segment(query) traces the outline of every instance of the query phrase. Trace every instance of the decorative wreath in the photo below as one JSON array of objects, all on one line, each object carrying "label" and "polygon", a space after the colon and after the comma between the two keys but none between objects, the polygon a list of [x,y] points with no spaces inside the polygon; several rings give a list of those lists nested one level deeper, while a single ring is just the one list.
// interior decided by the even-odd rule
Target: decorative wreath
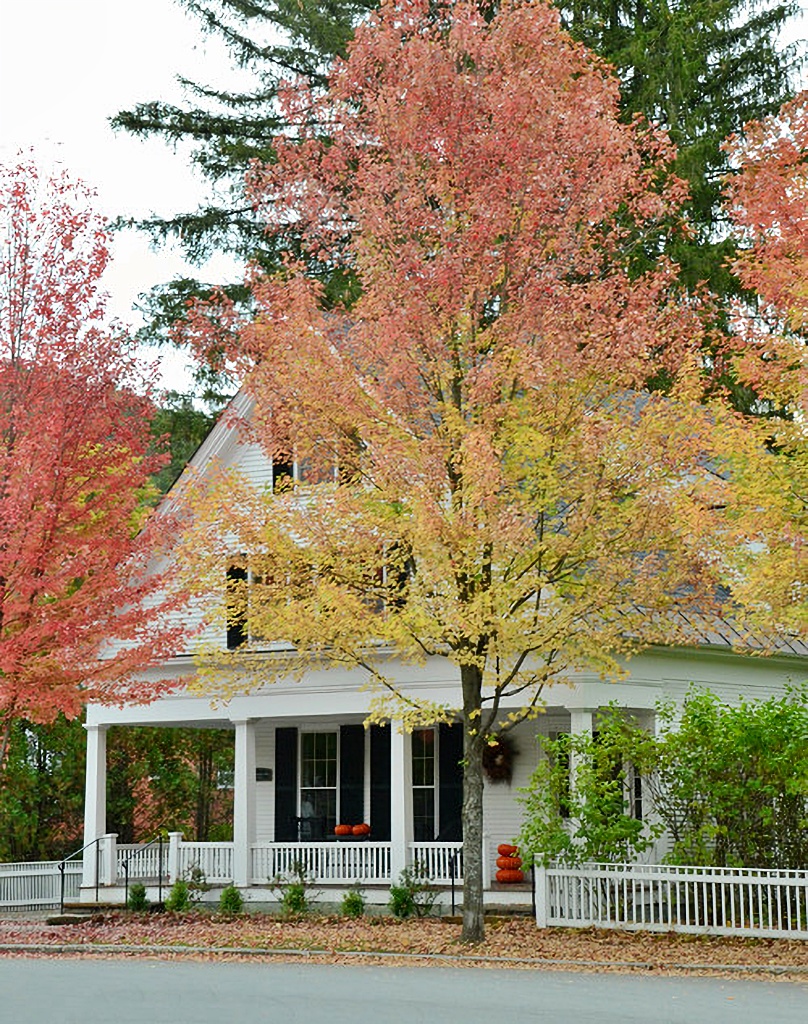
[{"label": "decorative wreath", "polygon": [[493,782],[511,782],[513,767],[513,760],[517,752],[508,736],[498,736],[494,741],[486,745],[483,751],[483,768],[488,778]]}]

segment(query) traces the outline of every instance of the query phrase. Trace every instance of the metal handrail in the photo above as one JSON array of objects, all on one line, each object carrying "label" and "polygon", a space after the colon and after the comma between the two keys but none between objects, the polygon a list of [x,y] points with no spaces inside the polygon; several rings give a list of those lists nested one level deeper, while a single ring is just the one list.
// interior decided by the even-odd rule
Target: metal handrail
[{"label": "metal handrail", "polygon": [[456,903],[455,896],[455,885],[457,874],[457,863],[458,859],[462,853],[462,848],[454,851],[449,858],[449,869],[451,889],[451,912],[453,917],[455,914],[455,907]]},{"label": "metal handrail", "polygon": [[100,836],[68,855],[58,864],[58,869],[60,873],[60,914],[64,914],[65,886],[65,871],[66,863],[92,846],[96,845],[95,864],[95,891],[96,903],[98,902],[99,884],[99,868],[100,846],[103,836]]},{"label": "metal handrail", "polygon": [[141,845],[126,858],[121,863],[124,873],[125,881],[125,896],[124,905],[128,907],[129,875],[129,862],[142,854],[148,848],[156,844],[159,846],[158,861],[158,902],[162,904],[163,874],[163,846],[165,839],[162,830],[157,836],[148,842]]}]

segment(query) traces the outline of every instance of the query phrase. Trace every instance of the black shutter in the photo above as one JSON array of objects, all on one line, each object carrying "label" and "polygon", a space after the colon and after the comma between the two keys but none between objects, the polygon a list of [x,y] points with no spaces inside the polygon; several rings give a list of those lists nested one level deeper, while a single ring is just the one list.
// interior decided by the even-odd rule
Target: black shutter
[{"label": "black shutter", "polygon": [[391,841],[391,741],[390,726],[371,725],[370,730],[370,811],[371,839],[378,841]]},{"label": "black shutter", "polygon": [[439,728],[439,814],[440,818],[438,836],[442,841],[462,841],[462,832],[463,770],[462,766],[463,750],[463,727],[458,724],[453,725],[441,724]]},{"label": "black shutter", "polygon": [[339,759],[340,765],[339,822],[349,824],[358,824],[364,821],[364,738],[365,730],[363,725],[342,725],[340,729],[340,748]]},{"label": "black shutter", "polygon": [[294,841],[298,840],[297,816],[297,740],[298,730],[293,727],[275,729],[275,841]]}]

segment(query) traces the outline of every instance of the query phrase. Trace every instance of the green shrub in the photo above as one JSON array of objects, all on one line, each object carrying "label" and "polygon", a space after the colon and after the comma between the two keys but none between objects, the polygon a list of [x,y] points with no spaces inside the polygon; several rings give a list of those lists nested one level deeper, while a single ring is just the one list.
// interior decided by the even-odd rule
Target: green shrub
[{"label": "green shrub", "polygon": [[279,897],[282,915],[286,918],[291,918],[303,916],[311,910],[311,881],[300,863],[294,865],[291,872],[287,875],[279,875],[270,880],[270,887]]},{"label": "green shrub", "polygon": [[219,901],[219,911],[228,916],[232,916],[242,913],[244,902],[241,892],[233,885],[231,884],[222,890]]},{"label": "green shrub", "polygon": [[146,896],[146,886],[142,883],[133,883],[129,888],[127,900],[127,909],[134,912],[142,912],[148,909],[149,905],[149,901]]},{"label": "green shrub", "polygon": [[439,893],[431,886],[431,881],[424,866],[417,863],[404,869],[400,874],[398,884],[391,886],[390,893],[389,907],[393,916],[404,919],[414,916],[424,917],[430,914]]},{"label": "green shrub", "polygon": [[184,912],[190,909],[191,905],[191,898],[189,890],[189,882],[184,879],[176,879],[165,902],[165,909],[172,912]]},{"label": "green shrub", "polygon": [[360,887],[354,887],[345,893],[342,898],[341,911],[343,916],[354,919],[364,916],[366,902],[363,891]]}]

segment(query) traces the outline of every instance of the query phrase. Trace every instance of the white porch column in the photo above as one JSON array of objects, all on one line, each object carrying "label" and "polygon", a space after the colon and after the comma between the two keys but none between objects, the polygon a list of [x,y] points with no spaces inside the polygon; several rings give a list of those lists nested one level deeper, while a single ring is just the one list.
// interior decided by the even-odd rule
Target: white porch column
[{"label": "white porch column", "polygon": [[413,839],[412,772],[412,737],[410,732],[403,731],[400,722],[394,721],[390,723],[391,735],[391,881],[396,882],[400,874],[409,862],[410,844]]},{"label": "white porch column", "polygon": [[255,841],[256,785],[255,724],[253,720],[235,720],[235,763],[234,786],[233,837],[234,842],[233,855],[233,882],[235,886],[241,888],[249,886],[252,881],[251,847]]},{"label": "white porch column", "polygon": [[570,730],[571,734],[586,733],[591,736],[593,729],[593,718],[595,709],[589,708],[570,708]]},{"label": "white porch column", "polygon": [[[84,843],[89,844],[106,834],[106,741],[107,727],[100,725],[86,725],[87,741],[84,830]],[[95,846],[88,846],[84,851],[83,862],[82,886],[92,886],[96,884],[96,867],[97,863]]]},{"label": "white porch column", "polygon": [[[570,708],[570,732],[572,736],[583,734],[592,737],[593,727],[593,721],[595,710],[590,708]],[[573,791],[577,791],[576,776],[579,760],[579,756],[571,751],[569,766],[570,785]]]}]

